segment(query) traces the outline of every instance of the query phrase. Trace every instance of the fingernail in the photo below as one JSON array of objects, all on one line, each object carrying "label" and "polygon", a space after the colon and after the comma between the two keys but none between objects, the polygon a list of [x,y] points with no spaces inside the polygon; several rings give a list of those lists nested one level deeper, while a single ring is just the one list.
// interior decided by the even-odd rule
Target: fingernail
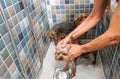
[{"label": "fingernail", "polygon": [[62,46],[63,47],[65,47],[64,43]]}]

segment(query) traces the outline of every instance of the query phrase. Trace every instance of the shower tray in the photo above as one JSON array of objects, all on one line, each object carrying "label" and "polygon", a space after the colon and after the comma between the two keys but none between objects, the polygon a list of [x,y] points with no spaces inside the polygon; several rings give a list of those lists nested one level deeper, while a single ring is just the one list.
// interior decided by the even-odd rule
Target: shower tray
[{"label": "shower tray", "polygon": [[[77,59],[77,67],[76,76],[71,79],[105,79],[105,78],[101,62],[100,61],[99,55],[97,55],[97,63],[96,65],[92,65],[90,59],[89,61],[84,58],[80,57]],[[61,61],[57,61],[54,59],[54,55],[55,47],[53,42],[52,41],[48,51],[43,63],[43,67],[42,68],[41,73],[38,79],[56,79],[55,76],[56,72],[65,66],[65,62]]]}]

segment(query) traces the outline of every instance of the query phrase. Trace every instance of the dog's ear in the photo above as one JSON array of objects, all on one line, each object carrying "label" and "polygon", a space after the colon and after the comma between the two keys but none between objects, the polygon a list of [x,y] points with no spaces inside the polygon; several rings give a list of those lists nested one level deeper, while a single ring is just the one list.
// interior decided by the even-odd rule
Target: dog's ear
[{"label": "dog's ear", "polygon": [[55,31],[51,30],[48,32],[48,35],[51,39],[54,35],[54,32]]},{"label": "dog's ear", "polygon": [[48,36],[52,39],[56,39],[57,37],[57,33],[53,30],[52,29],[48,32]]},{"label": "dog's ear", "polygon": [[87,18],[88,16],[88,14],[82,14],[83,19],[84,18]]}]

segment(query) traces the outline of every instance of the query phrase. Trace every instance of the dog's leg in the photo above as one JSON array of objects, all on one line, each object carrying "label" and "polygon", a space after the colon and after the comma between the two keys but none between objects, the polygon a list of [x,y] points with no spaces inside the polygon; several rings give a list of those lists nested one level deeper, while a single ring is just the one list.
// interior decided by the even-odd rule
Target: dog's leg
[{"label": "dog's leg", "polygon": [[69,68],[69,63],[67,61],[66,65],[63,70],[67,71]]},{"label": "dog's leg", "polygon": [[72,69],[71,78],[73,78],[76,74],[76,65],[74,59],[72,62]]},{"label": "dog's leg", "polygon": [[97,52],[96,51],[93,53],[94,59],[92,62],[93,65],[97,64],[96,63]]}]

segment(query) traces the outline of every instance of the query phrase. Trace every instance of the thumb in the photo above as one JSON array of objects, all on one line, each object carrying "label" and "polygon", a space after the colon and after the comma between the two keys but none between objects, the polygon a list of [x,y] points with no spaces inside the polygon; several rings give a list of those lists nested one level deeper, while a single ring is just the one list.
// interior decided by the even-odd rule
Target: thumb
[{"label": "thumb", "polygon": [[62,45],[63,49],[66,45],[66,42],[65,41]]}]

